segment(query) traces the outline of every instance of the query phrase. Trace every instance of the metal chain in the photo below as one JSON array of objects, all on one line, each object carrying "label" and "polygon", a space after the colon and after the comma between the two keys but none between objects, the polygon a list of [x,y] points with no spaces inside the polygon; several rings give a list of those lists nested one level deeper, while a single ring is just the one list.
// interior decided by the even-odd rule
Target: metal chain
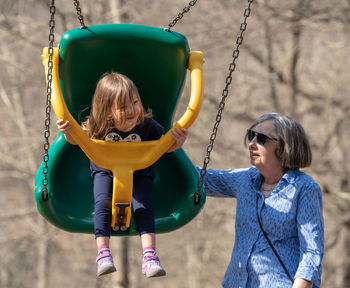
[{"label": "metal chain", "polygon": [[200,191],[203,186],[204,176],[205,176],[210,159],[210,154],[213,149],[214,143],[218,130],[219,125],[222,118],[222,114],[225,106],[225,102],[228,95],[228,89],[232,81],[232,74],[236,68],[236,61],[239,55],[239,48],[243,41],[243,34],[246,30],[247,26],[247,20],[251,12],[251,6],[254,0],[248,0],[248,5],[244,12],[244,19],[240,26],[240,32],[236,39],[236,46],[234,50],[232,55],[233,59],[229,66],[229,73],[227,77],[226,76],[225,86],[222,93],[222,97],[216,117],[216,121],[213,128],[212,133],[210,137],[210,141],[206,151],[206,157],[205,155],[203,166],[200,172],[200,179],[198,183],[198,188],[195,194],[195,203],[198,204],[200,199]]},{"label": "metal chain", "polygon": [[52,91],[51,87],[52,83],[52,76],[53,60],[52,62],[53,54],[54,36],[55,22],[54,17],[56,9],[55,6],[55,1],[51,0],[50,9],[50,15],[51,15],[49,23],[50,30],[49,35],[49,46],[48,50],[49,56],[48,62],[47,83],[46,107],[45,131],[44,134],[45,141],[44,144],[44,154],[43,158],[44,164],[43,170],[44,178],[42,182],[43,183],[42,198],[45,202],[48,198],[48,190],[47,188],[48,184],[48,180],[47,176],[48,172],[48,167],[49,155],[48,153],[50,145],[49,141],[50,133],[50,128],[51,106],[51,99]]},{"label": "metal chain", "polygon": [[87,28],[84,23],[84,18],[82,14],[82,10],[81,10],[79,1],[77,0],[73,0],[74,4],[74,5],[76,8],[78,19],[79,20],[81,25],[80,29],[85,29]]},{"label": "metal chain", "polygon": [[168,24],[168,28],[165,28],[166,31],[171,32],[171,28],[175,26],[178,21],[182,18],[185,13],[189,12],[190,8],[196,4],[197,0],[191,0],[188,5],[183,8],[182,12],[181,12]]}]

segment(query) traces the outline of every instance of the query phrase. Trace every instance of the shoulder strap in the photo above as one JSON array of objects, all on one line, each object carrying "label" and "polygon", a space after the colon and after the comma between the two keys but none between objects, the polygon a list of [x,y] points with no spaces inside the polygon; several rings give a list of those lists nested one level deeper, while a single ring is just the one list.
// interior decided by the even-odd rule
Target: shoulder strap
[{"label": "shoulder strap", "polygon": [[273,245],[271,241],[267,235],[267,234],[263,228],[262,225],[259,215],[258,210],[258,200],[259,196],[257,193],[256,204],[256,209],[257,217],[259,224],[260,227],[263,234],[267,241],[274,253],[281,265],[287,275],[289,279],[292,283],[294,282],[293,278],[292,278],[284,264],[276,250]]}]

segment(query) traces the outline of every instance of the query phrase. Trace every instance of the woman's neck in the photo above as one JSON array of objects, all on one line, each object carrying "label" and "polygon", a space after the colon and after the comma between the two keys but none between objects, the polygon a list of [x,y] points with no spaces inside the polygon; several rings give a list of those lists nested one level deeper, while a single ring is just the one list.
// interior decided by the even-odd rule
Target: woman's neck
[{"label": "woman's neck", "polygon": [[260,171],[263,177],[263,181],[262,184],[271,185],[276,185],[287,171],[289,169],[286,169],[281,166],[272,170],[272,169],[270,170]]},{"label": "woman's neck", "polygon": [[264,169],[262,172],[259,168],[261,174],[263,177],[260,188],[260,190],[265,196],[266,197],[270,194],[277,185],[287,170],[288,169],[284,169],[281,165],[278,167],[275,166],[272,170],[270,166],[269,168],[271,169]]},{"label": "woman's neck", "polygon": [[268,177],[268,178],[264,176],[263,182],[261,183],[268,185],[275,185],[279,182],[283,175],[283,174],[280,176],[272,177]]},{"label": "woman's neck", "polygon": [[272,192],[279,182],[282,177],[284,173],[277,173],[279,174],[269,175],[268,177],[263,175],[263,179],[260,188],[260,190],[265,196],[266,197]]}]

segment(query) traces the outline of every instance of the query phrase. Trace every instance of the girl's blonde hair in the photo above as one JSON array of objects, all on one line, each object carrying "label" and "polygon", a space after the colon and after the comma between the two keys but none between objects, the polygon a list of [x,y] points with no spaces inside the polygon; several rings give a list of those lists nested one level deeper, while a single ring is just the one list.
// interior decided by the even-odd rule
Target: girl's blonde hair
[{"label": "girl's blonde hair", "polygon": [[142,123],[147,118],[152,117],[152,111],[150,110],[145,111],[140,98],[137,88],[133,82],[126,76],[116,72],[112,72],[103,74],[97,85],[93,98],[90,113],[85,122],[83,122],[83,126],[90,138],[99,139],[104,139],[107,134],[114,128],[114,122],[110,115],[113,105],[115,105],[115,99],[117,99],[117,107],[125,106],[126,99],[133,101],[135,97],[137,98],[140,103],[142,109],[138,120],[137,121],[137,125]]}]

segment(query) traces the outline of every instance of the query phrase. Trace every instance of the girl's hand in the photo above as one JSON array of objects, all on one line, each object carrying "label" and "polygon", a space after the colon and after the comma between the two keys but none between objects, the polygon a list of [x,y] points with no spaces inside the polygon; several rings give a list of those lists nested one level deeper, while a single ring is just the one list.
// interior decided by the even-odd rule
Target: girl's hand
[{"label": "girl's hand", "polygon": [[64,133],[65,138],[70,144],[75,145],[77,144],[70,134],[70,132],[72,128],[72,124],[68,121],[64,121],[63,119],[59,119],[57,122],[58,130]]},{"label": "girl's hand", "polygon": [[178,128],[176,127],[175,129],[171,130],[171,136],[175,139],[175,143],[171,146],[167,152],[172,152],[178,149],[183,145],[187,138],[188,133],[187,129],[183,128]]},{"label": "girl's hand", "polygon": [[57,119],[58,130],[64,133],[65,134],[69,134],[71,130],[72,126],[72,124],[68,121],[64,121],[63,119],[59,119],[58,121]]}]

